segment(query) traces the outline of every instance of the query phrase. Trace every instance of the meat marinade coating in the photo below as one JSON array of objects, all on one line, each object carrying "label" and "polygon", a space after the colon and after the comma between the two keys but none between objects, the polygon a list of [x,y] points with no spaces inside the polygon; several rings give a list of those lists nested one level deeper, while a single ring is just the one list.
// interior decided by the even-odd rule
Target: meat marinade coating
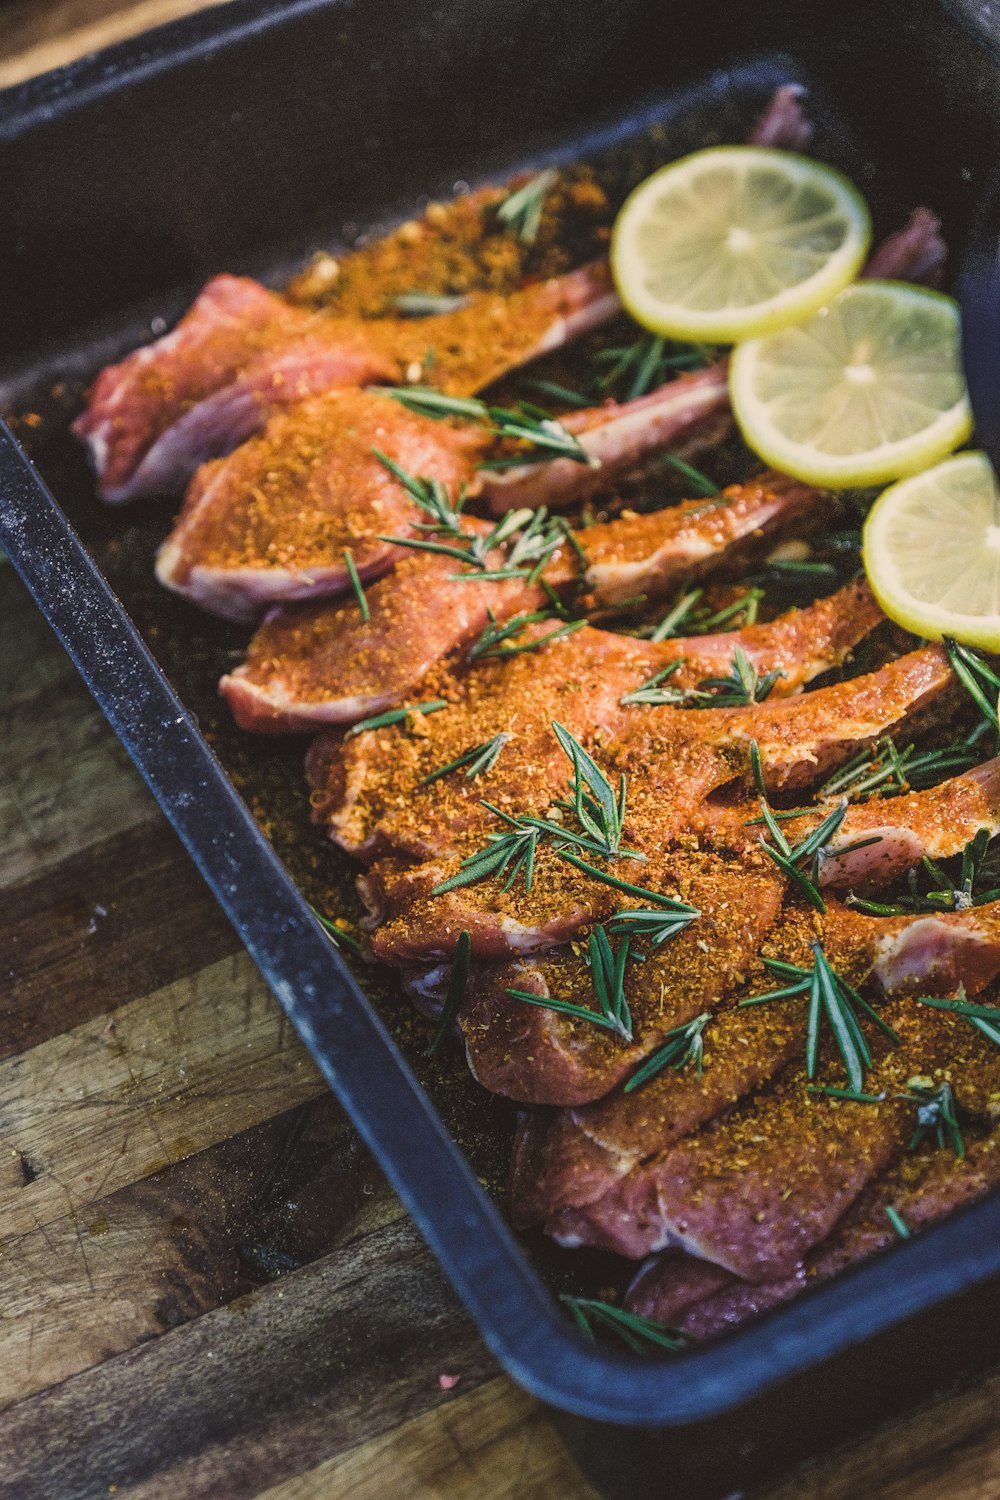
[{"label": "meat marinade coating", "polygon": [[[680,744],[720,728],[716,712],[702,709],[689,731],[670,711],[621,701],[658,671],[683,660],[669,683],[692,687],[729,664],[740,645],[760,671],[783,670],[774,691],[794,691],[841,660],[882,619],[865,587],[852,585],[813,606],[740,631],[676,641],[650,642],[587,627],[559,639],[550,639],[552,625],[530,626],[518,640],[539,642],[537,649],[508,659],[483,660],[457,680],[431,674],[419,696],[448,696],[453,707],[420,726],[419,736],[399,725],[348,739],[332,734],[317,739],[308,759],[315,817],[344,848],[365,858],[390,847],[416,855],[461,853],[470,837],[495,825],[480,803],[485,794],[513,812],[540,811],[562,792],[569,768],[550,727],[556,718],[585,743],[615,748],[639,732],[646,717],[665,724]],[[427,776],[498,733],[511,735],[494,777],[472,783],[460,779],[424,788]],[[350,667],[342,672],[344,697],[354,692]],[[744,720],[723,715],[722,725],[738,729]],[[732,759],[745,770],[742,746]]]},{"label": "meat marinade coating", "polygon": [[[615,1094],[587,1108],[567,1110],[555,1116],[532,1114],[523,1123],[512,1174],[514,1214],[521,1223],[537,1222],[606,1191],[610,1183],[772,1077],[802,1045],[802,1017],[768,1006],[762,1019],[755,1015],[751,1029],[745,1009],[719,1014],[711,1029],[711,1064],[702,1078],[667,1071],[632,1094]],[[885,974],[890,984],[904,981],[901,963],[912,964],[915,951],[921,961],[920,980],[946,990],[954,988],[960,976],[973,988],[989,976],[997,958],[992,916],[975,910],[967,915],[949,915],[940,926],[933,917],[869,924],[864,929],[875,974]],[[906,830],[907,817],[919,827],[927,802],[941,815],[953,797],[963,806],[968,780],[978,781],[975,772],[923,793],[895,800],[902,812],[892,836]],[[860,926],[854,914],[838,911],[843,947],[848,953]],[[990,764],[991,796],[985,810],[992,826],[1000,810],[995,761]],[[898,872],[892,863],[875,863],[869,873],[886,884]],[[960,814],[956,819],[962,845],[976,831],[962,826]],[[530,981],[523,970],[513,982],[524,988]],[[917,838],[914,859],[928,846]],[[957,850],[934,848],[934,858]],[[757,966],[763,988],[770,984]],[[477,992],[474,988],[470,1009],[475,1009]]]},{"label": "meat marinade coating", "polygon": [[[474,641],[493,618],[501,622],[549,603],[541,587],[516,579],[478,585],[453,576],[461,568],[454,558],[417,551],[397,562],[392,572],[365,590],[369,619],[362,618],[356,598],[293,607],[279,606],[269,613],[249,645],[246,661],[222,678],[219,687],[240,727],[259,733],[301,732],[331,724],[349,725],[401,704],[438,663]],[[502,568],[505,554],[499,548],[486,557],[491,568]],[[470,520],[465,527],[472,534],[487,535],[490,526]]]},{"label": "meat marinade coating", "polygon": [[[348,544],[364,561],[365,577],[386,571],[401,554],[386,535],[427,536],[428,516],[399,477],[387,469],[372,450],[376,448],[416,479],[438,481],[452,502],[477,495],[487,481],[478,466],[494,440],[482,427],[439,421],[413,413],[377,391],[334,390],[270,417],[263,430],[229,457],[201,467],[189,487],[177,526],[162,546],[156,570],[160,581],[210,610],[230,617],[252,619],[270,602],[337,595],[350,587],[342,550]],[[663,557],[651,560],[650,569],[666,573],[688,549],[694,567],[704,563],[711,536],[723,537],[723,526],[679,524],[707,511],[705,503],[694,502],[666,528]],[[634,413],[625,408],[593,413],[595,423],[628,429],[619,446],[633,458],[661,445],[659,413],[647,411],[645,397]],[[539,463],[531,472],[543,489],[564,463],[569,469],[561,481],[561,499],[568,501],[609,483],[622,464],[622,451],[611,472],[574,459]],[[815,492],[786,479],[772,478],[771,514],[764,513],[760,501],[748,499],[747,514],[759,512],[764,532],[787,518],[796,500],[802,508]],[[605,427],[599,425],[580,444],[586,454]],[[445,533],[436,540],[455,541]]]},{"label": "meat marinade coating", "polygon": [[89,444],[103,498],[117,504],[151,492],[179,488],[206,459],[229,452],[263,426],[274,412],[337,388],[400,380],[434,348],[436,386],[450,393],[468,395],[522,363],[555,348],[613,316],[620,306],[603,262],[505,296],[477,293],[460,310],[421,320],[337,318],[293,306],[246,278],[216,277],[170,334],[103,371],[88,395],[88,406],[73,428]]},{"label": "meat marinade coating", "polygon": [[[104,370],[89,392],[74,431],[88,443],[103,499],[117,504],[153,491],[178,488],[204,460],[227,452],[259,428],[274,409],[336,387],[397,378],[436,349],[436,385],[459,394],[471,393],[516,366],[567,341],[619,311],[604,264],[600,263],[502,295],[479,292],[454,312],[414,321],[357,316],[366,310],[356,298],[339,318],[295,303],[312,297],[318,277],[310,271],[293,283],[287,300],[246,277],[214,277],[173,331]],[[776,91],[750,139],[797,150],[810,131],[798,98],[784,87]],[[447,239],[450,219],[477,219],[501,200],[505,191],[488,187],[470,195],[431,227],[429,218],[414,228],[422,248]],[[348,256],[339,279],[348,284],[355,264],[363,281],[398,256],[399,230],[385,241]],[[409,256],[419,276],[419,250]]]},{"label": "meat marinade coating", "polygon": [[[626,968],[625,989],[631,1017],[632,1043],[590,1023],[512,998],[508,988],[571,1002],[592,1011],[595,1007],[589,967],[569,949],[532,960],[476,970],[459,1017],[470,1069],[484,1087],[525,1104],[577,1105],[603,1096],[629,1076],[673,1028],[715,1008],[757,968],[760,948],[781,909],[783,882],[762,860],[754,871],[726,865],[709,855],[686,853],[662,861],[647,877],[656,889],[671,893],[700,910],[701,916],[669,942]],[[598,916],[607,917],[624,904],[608,891],[606,907]],[[754,902],[745,901],[747,878],[754,879]]]},{"label": "meat marinade coating", "polygon": [[155,571],[161,583],[230,619],[252,619],[276,599],[313,598],[345,589],[350,580],[344,553],[349,549],[362,580],[385,572],[404,551],[379,535],[412,537],[424,515],[401,483],[377,457],[376,449],[412,473],[432,472],[446,488],[457,488],[465,476],[470,451],[482,440],[477,432],[414,414],[395,401],[371,391],[349,390],[330,393],[273,419],[263,434],[247,442],[229,457],[202,467],[188,492],[178,523],[159,550]]},{"label": "meat marinade coating", "polygon": [[[958,1059],[977,1053],[996,1090],[1000,1067],[996,1049],[959,1018],[900,1000],[884,1007],[883,1016],[901,1035],[900,1048],[881,1052],[865,1087],[888,1096],[880,1103],[843,1110],[808,1092],[804,1073],[791,1072],[714,1123],[669,1147],[654,1160],[618,1178],[606,1193],[578,1209],[565,1209],[546,1224],[547,1231],[562,1244],[600,1246],[636,1259],[668,1246],[679,1246],[750,1281],[774,1280],[789,1275],[811,1247],[820,1242],[868,1184],[907,1147],[915,1127],[915,1107],[905,1095],[912,1076],[938,1076]],[[840,1081],[833,1058],[821,1074],[824,1082]]]},{"label": "meat marinade coating", "polygon": [[[618,566],[634,568],[637,549],[626,539],[637,518],[628,515],[578,533],[575,548],[566,540],[553,551],[538,582],[482,579],[458,558],[419,551],[401,561],[367,593],[370,620],[364,621],[353,596],[348,604],[327,602],[270,613],[250,644],[247,661],[219,683],[242,727],[269,732],[306,729],[310,724],[349,723],[376,711],[359,705],[377,701],[382,708],[402,701],[436,665],[476,639],[490,616],[500,625],[520,613],[551,606],[551,591],[580,607],[605,603],[602,587],[618,597]],[[699,502],[656,513],[655,525],[643,528],[653,595],[669,593],[682,578],[729,571],[751,550],[762,551],[786,526],[827,513],[824,495],[768,476],[750,486],[736,487],[711,508]],[[729,663],[734,645],[742,643],[752,658],[790,666],[778,689],[798,687],[796,636],[812,617],[793,613],[787,617],[780,647],[777,627],[739,637],[731,632],[695,641],[655,643],[648,653],[651,671],[682,654],[699,665],[713,655],[718,659],[702,675]],[[239,610],[253,589],[270,587],[269,578],[224,567],[207,574],[204,562],[183,567],[163,561],[186,591],[212,577],[212,588],[228,606],[230,579]],[[848,629],[847,610],[853,611],[849,629],[872,629],[882,616],[868,590],[860,586],[832,608],[831,633]],[[378,482],[400,510],[397,534],[411,534],[422,512],[384,468]],[[324,571],[335,587],[345,575],[343,550]],[[351,538],[352,554],[371,557],[364,535]],[[468,517],[463,523],[468,534],[484,535],[485,524]],[[344,482],[349,506],[353,469],[347,469]],[[450,452],[446,428],[438,440]],[[623,545],[631,547],[631,558],[622,559]]]},{"label": "meat marinade coating", "polygon": [[[865,1090],[889,1095],[884,1104],[842,1111],[807,1094],[801,1070],[781,1082],[790,1060],[803,1054],[806,1025],[804,998],[726,1010],[707,1032],[704,1077],[666,1069],[634,1094],[616,1093],[590,1107],[527,1120],[515,1152],[512,1191],[514,1217],[521,1225],[540,1221],[561,1244],[595,1244],[634,1258],[675,1243],[754,1280],[781,1275],[839,1213],[900,1148],[898,1098],[912,1075],[932,1073],[961,1058],[962,1102],[986,1110],[1000,1080],[1000,1059],[995,1048],[961,1017],[899,999],[882,1012],[902,1038],[897,1052],[872,1032],[878,1062]],[[981,990],[1000,973],[1000,907],[993,905],[935,917],[935,944],[922,944],[920,967],[885,964],[887,944],[904,942],[926,919],[901,917],[886,924],[833,904],[825,917],[794,917],[772,928],[765,953],[805,965],[812,936],[819,932],[829,961],[852,982],[892,996]],[[823,1071],[823,1082],[837,1082],[835,1053]],[[690,1133],[721,1115],[711,1132]],[[743,1097],[731,1119],[725,1113]]]},{"label": "meat marinade coating", "polygon": [[[483,699],[487,716],[442,713],[429,718],[426,738],[380,731],[354,739],[345,752],[320,740],[310,760],[315,813],[341,845],[377,863],[358,884],[378,926],[373,939],[374,952],[392,962],[431,960],[450,954],[462,929],[471,931],[474,952],[485,958],[532,951],[569,939],[577,923],[600,919],[606,888],[566,864],[549,840],[538,844],[535,881],[529,895],[520,884],[505,892],[488,879],[434,895],[435,887],[460,873],[460,863],[501,827],[498,819],[481,800],[484,796],[512,814],[544,814],[565,791],[568,765],[550,726],[555,718],[594,753],[614,786],[621,771],[628,774],[627,847],[652,854],[675,841],[710,833],[716,818],[711,798],[723,788],[747,786],[750,740],[758,742],[767,784],[809,786],[862,745],[949,702],[956,686],[944,651],[927,647],[866,676],[777,703],[748,708],[691,710],[621,704],[640,676],[637,663],[608,663],[580,632],[519,666],[509,662],[505,684],[523,676],[523,690],[507,701]],[[424,789],[418,785],[428,769],[502,729],[512,733],[511,741],[481,788],[447,777]],[[643,864],[623,858],[612,863],[615,876],[643,885]],[[555,668],[572,660],[571,676]]]},{"label": "meat marinade coating", "polygon": [[979,1199],[1000,1183],[1000,1137],[996,1133],[969,1143],[964,1161],[958,1161],[951,1152],[931,1151],[903,1155],[877,1181],[865,1190],[832,1231],[787,1277],[766,1282],[748,1283],[709,1263],[673,1253],[651,1259],[642,1268],[628,1290],[626,1305],[630,1310],[674,1326],[696,1339],[716,1335],[787,1301],[863,1259],[898,1242],[898,1234],[887,1211],[892,1208],[911,1232],[927,1227],[953,1211]]}]

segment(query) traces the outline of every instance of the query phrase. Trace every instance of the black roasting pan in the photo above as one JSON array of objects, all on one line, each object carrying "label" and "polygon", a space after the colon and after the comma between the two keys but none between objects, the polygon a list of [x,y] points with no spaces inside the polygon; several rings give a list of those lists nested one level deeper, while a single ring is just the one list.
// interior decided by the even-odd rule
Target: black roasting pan
[{"label": "black roasting pan", "polygon": [[[570,158],[638,140],[655,122],[677,150],[738,133],[778,80],[809,82],[831,149],[863,183],[884,228],[903,206],[926,202],[941,214],[949,244],[960,249],[975,202],[1000,158],[1000,63],[989,32],[989,6],[924,0],[700,0],[695,6],[674,0],[445,0],[237,0],[0,95],[0,409],[43,415],[38,434],[14,420],[38,468],[6,429],[0,430],[0,539],[277,995],[506,1369],[552,1408],[580,1461],[607,1495],[707,1500],[742,1491],[994,1361],[1000,1279],[1000,1196],[988,1200],[727,1338],[669,1359],[644,1360],[582,1342],[546,1285],[569,1286],[566,1258],[540,1276],[478,1180],[491,1172],[462,1152],[414,1073],[423,1066],[392,1039],[394,1007],[367,998],[310,915],[290,845],[274,840],[297,880],[260,833],[226,768],[253,788],[253,756],[235,748],[185,642],[208,626],[178,601],[155,599],[147,577],[152,534],[170,513],[106,512],[95,502],[82,459],[64,435],[83,380],[176,314],[208,275],[225,268],[279,280],[311,247],[349,242],[361,226],[393,220],[432,194],[559,153]],[[243,636],[220,625],[209,646],[235,651]],[[268,751],[288,780],[300,748]]]}]

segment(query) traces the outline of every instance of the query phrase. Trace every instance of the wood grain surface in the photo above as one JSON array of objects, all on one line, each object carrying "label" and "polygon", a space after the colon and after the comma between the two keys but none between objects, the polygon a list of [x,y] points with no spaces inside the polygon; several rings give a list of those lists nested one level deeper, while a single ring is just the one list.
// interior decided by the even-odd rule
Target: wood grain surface
[{"label": "wood grain surface", "polygon": [[[0,1430],[0,1495],[11,1500],[209,1500],[592,1500],[593,1493],[536,1403],[501,1375],[362,1144],[334,1101],[9,566],[0,567]],[[1000,1377],[991,1378],[797,1474],[759,1500],[993,1500],[1000,1494]],[[0,82],[10,82],[96,45],[196,8],[200,0],[22,0],[0,7]]]}]

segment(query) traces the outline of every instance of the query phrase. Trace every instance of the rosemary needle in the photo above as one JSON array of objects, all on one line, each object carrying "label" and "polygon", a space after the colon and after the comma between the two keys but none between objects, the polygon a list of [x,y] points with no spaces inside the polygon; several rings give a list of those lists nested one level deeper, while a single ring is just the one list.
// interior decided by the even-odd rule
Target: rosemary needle
[{"label": "rosemary needle", "polygon": [[363,623],[370,623],[370,610],[363,586],[356,567],[351,548],[345,548],[343,554],[351,586],[356,596]]},{"label": "rosemary needle", "polygon": [[496,218],[506,231],[517,236],[523,244],[532,245],[537,238],[545,198],[557,179],[557,173],[552,169],[546,169],[531,178],[519,188],[513,191],[496,209]]},{"label": "rosemary needle", "polygon": [[886,1206],[885,1213],[898,1237],[905,1240],[911,1238],[911,1231],[896,1208],[892,1206]]},{"label": "rosemary needle", "polygon": [[452,761],[425,776],[419,781],[417,785],[429,785],[449,774],[464,768],[466,779],[474,779],[479,775],[489,773],[495,765],[504,747],[509,741],[512,735],[508,732],[501,732],[489,740],[473,747]]},{"label": "rosemary needle", "polygon": [[701,1080],[703,1068],[703,1031],[711,1019],[710,1013],[704,1011],[690,1022],[681,1024],[667,1032],[665,1045],[652,1054],[624,1085],[623,1093],[627,1094],[641,1087],[670,1065],[677,1071],[693,1063],[697,1078]]},{"label": "rosemary needle", "polygon": [[425,1056],[434,1056],[453,1026],[465,994],[469,975],[471,955],[471,935],[467,929],[462,929],[457,944],[446,999],[433,1035],[425,1051]]},{"label": "rosemary needle", "polygon": [[596,1342],[594,1324],[615,1333],[633,1353],[646,1356],[655,1349],[677,1352],[687,1347],[689,1342],[684,1334],[643,1315],[632,1313],[599,1299],[560,1294],[560,1300],[569,1310],[577,1327],[590,1342]]},{"label": "rosemary needle", "polygon": [[327,935],[337,947],[344,945],[354,952],[361,954],[361,945],[354,936],[337,925],[314,907],[310,907],[313,914]]},{"label": "rosemary needle", "polygon": [[355,735],[363,732],[393,725],[404,721],[412,714],[430,714],[449,707],[448,701],[439,699],[421,703],[404,705],[399,708],[359,721],[352,726],[347,734]]}]

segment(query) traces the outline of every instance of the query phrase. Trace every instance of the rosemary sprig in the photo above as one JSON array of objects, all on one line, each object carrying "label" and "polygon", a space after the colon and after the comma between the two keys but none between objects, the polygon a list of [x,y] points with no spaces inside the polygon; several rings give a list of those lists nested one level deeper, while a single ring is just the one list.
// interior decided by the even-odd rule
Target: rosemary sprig
[{"label": "rosemary sprig", "polygon": [[488,658],[505,658],[537,650],[554,640],[576,632],[588,623],[585,619],[564,621],[551,631],[525,642],[514,644],[513,639],[530,624],[554,620],[552,610],[543,609],[527,613],[519,614],[503,625],[498,624],[492,610],[488,610],[488,623],[469,651],[469,659]]},{"label": "rosemary sprig", "polygon": [[691,634],[706,634],[718,631],[722,625],[731,626],[738,616],[742,627],[755,624],[759,611],[759,603],[764,597],[764,590],[757,588],[750,588],[728,605],[693,622]]},{"label": "rosemary sprig", "polygon": [[679,658],[642,683],[639,687],[624,695],[619,701],[622,706],[631,705],[676,705],[686,702],[693,690],[673,687],[665,687],[661,685],[684,665],[684,658]]},{"label": "rosemary sprig", "polygon": [[664,617],[650,632],[649,639],[659,641],[683,635],[702,635],[717,631],[724,626],[732,626],[738,616],[742,627],[755,623],[764,591],[757,587],[748,589],[728,605],[714,612],[698,606],[704,591],[697,588],[681,594]]},{"label": "rosemary sprig", "polygon": [[[990,830],[981,828],[962,852],[960,869],[954,878],[938,863],[925,855],[918,867],[907,872],[907,894],[890,903],[879,903],[853,896],[846,898],[849,905],[873,915],[900,915],[930,912],[966,910],[1000,899],[1000,886],[993,884],[1000,876],[997,866],[998,850],[992,846]],[[932,889],[920,890],[920,877],[930,881]]]},{"label": "rosemary sprig", "polygon": [[[493,425],[497,437],[525,442],[543,453],[570,459],[591,468],[599,467],[599,460],[587,452],[580,442],[560,421],[545,410],[527,402],[521,401],[513,408],[494,406],[487,407],[488,419]],[[523,454],[507,460],[499,460],[497,466],[518,467],[527,461]],[[483,467],[494,467],[489,463]]]},{"label": "rosemary sprig", "polygon": [[599,1299],[560,1294],[560,1301],[567,1306],[578,1329],[592,1343],[596,1342],[594,1325],[606,1328],[616,1334],[633,1353],[647,1356],[653,1347],[675,1353],[687,1348],[689,1341],[685,1335],[642,1315],[629,1312]]},{"label": "rosemary sprig", "polygon": [[780,669],[760,676],[742,647],[738,645],[734,650],[730,673],[726,678],[705,678],[695,687],[665,687],[661,685],[685,663],[683,657],[663,669],[620,700],[621,705],[639,704],[693,708],[749,706],[763,701],[783,674]]},{"label": "rosemary sprig", "polygon": [[659,455],[658,462],[660,466],[674,469],[688,482],[692,495],[710,498],[720,495],[719,486],[704,473],[676,455],[665,451]]},{"label": "rosemary sprig", "polygon": [[697,1078],[701,1080],[703,1069],[703,1032],[711,1018],[710,1013],[703,1012],[692,1021],[673,1028],[666,1033],[666,1044],[650,1056],[624,1086],[623,1093],[630,1093],[642,1086],[669,1066],[678,1071],[689,1065],[694,1065]]},{"label": "rosemary sprig", "polygon": [[470,538],[461,525],[461,515],[465,497],[464,490],[460,491],[456,501],[452,501],[445,488],[438,479],[415,476],[378,448],[373,447],[371,451],[376,458],[400,483],[417,504],[430,518],[428,529],[458,537],[466,542]]},{"label": "rosemary sprig", "polygon": [[660,897],[661,905],[656,908],[634,908],[621,910],[609,919],[608,926],[612,931],[632,934],[646,939],[654,949],[662,945],[677,935],[701,914],[699,909],[667,897]]},{"label": "rosemary sprig", "polygon": [[572,802],[561,801],[556,804],[573,813],[581,827],[594,843],[587,846],[609,858],[616,858],[623,855],[644,860],[644,855],[622,849],[621,844],[626,807],[627,779],[624,773],[620,775],[617,793],[599,766],[570,731],[557,721],[552,721],[552,729],[560,746],[572,763]]},{"label": "rosemary sprig", "polygon": [[668,612],[651,632],[650,639],[656,642],[681,634],[681,627],[687,624],[691,615],[704,592],[702,588],[696,588],[680,595]]},{"label": "rosemary sprig", "polygon": [[528,377],[519,382],[522,388],[575,409],[584,409],[594,404],[593,397],[582,392],[550,380]]},{"label": "rosemary sprig", "polygon": [[424,1056],[433,1056],[453,1027],[464,997],[469,975],[471,955],[471,934],[464,928],[459,935],[445,1002],[430,1042],[425,1050]]},{"label": "rosemary sprig", "polygon": [[806,1050],[807,1077],[813,1079],[817,1071],[822,1023],[825,1017],[847,1072],[852,1092],[863,1092],[864,1075],[873,1060],[859,1022],[859,1012],[873,1021],[894,1044],[900,1044],[899,1036],[859,994],[833,969],[818,941],[811,944],[814,958],[811,970],[772,960],[763,960],[765,966],[778,977],[790,979],[791,983],[779,989],[740,1001],[741,1008],[796,996],[808,995]]},{"label": "rosemary sprig", "polygon": [[[517,534],[503,532],[504,520],[493,530],[506,541],[508,535],[513,536],[513,544],[508,557],[508,565],[516,569],[534,564],[527,575],[530,582],[536,581],[552,552],[566,540],[576,548],[572,530],[563,517],[549,517],[545,506],[533,511],[518,511],[510,513],[522,519],[514,530]],[[494,539],[492,546],[498,545]]]},{"label": "rosemary sprig", "polygon": [[885,1213],[898,1237],[905,1240],[911,1238],[911,1231],[896,1208],[892,1206],[886,1206]]},{"label": "rosemary sprig", "polygon": [[706,634],[718,631],[722,625],[731,626],[738,615],[741,626],[748,626],[755,623],[759,612],[759,604],[764,596],[764,591],[758,588],[752,588],[747,590],[729,605],[696,620],[692,627],[692,634]]},{"label": "rosemary sprig", "polygon": [[912,743],[899,751],[891,737],[883,736],[874,748],[861,750],[820,786],[816,798],[821,801],[844,797],[851,801],[862,801],[877,791],[880,796],[888,797],[932,786],[945,777],[962,772],[975,764],[978,758],[974,745],[988,726],[978,724],[973,736],[945,748],[918,752]]},{"label": "rosemary sprig", "polygon": [[[436,419],[453,416],[480,423],[496,438],[505,438],[524,442],[543,453],[571,459],[589,467],[598,467],[598,461],[585,450],[577,438],[559,421],[544,410],[526,402],[520,402],[513,408],[490,405],[476,398],[452,397],[431,387],[415,385],[402,387],[378,387],[381,393],[397,401],[413,412]],[[497,461],[502,467],[519,466],[529,460],[522,455],[514,459]]]},{"label": "rosemary sprig", "polygon": [[631,1016],[625,993],[624,978],[632,941],[626,934],[615,952],[603,927],[597,927],[591,934],[589,940],[589,957],[591,981],[601,1012],[612,1019],[620,1035],[630,1044],[633,1039]]},{"label": "rosemary sprig", "polygon": [[766,798],[766,786],[759,746],[755,739],[751,739],[749,743],[749,754],[751,773],[755,788],[762,800]]},{"label": "rosemary sprig", "polygon": [[937,1009],[948,1011],[964,1016],[978,1030],[994,1044],[1000,1046],[1000,1007],[972,1003],[967,1000],[964,985],[960,984],[958,988],[958,999],[952,999],[924,996],[917,997],[918,1003]]},{"label": "rosemary sprig", "polygon": [[348,734],[353,735],[403,722],[412,714],[426,715],[448,708],[450,704],[445,700],[438,699],[420,703],[403,705],[399,708],[359,721],[352,726]]},{"label": "rosemary sprig", "polygon": [[807,1091],[811,1094],[834,1098],[840,1100],[863,1103],[882,1103],[888,1097],[886,1093],[872,1094],[858,1092],[854,1090],[827,1086],[810,1085]]},{"label": "rosemary sprig", "polygon": [[429,293],[417,290],[395,296],[392,303],[392,310],[399,315],[406,317],[422,317],[448,314],[459,310],[468,305],[470,298],[463,294],[450,295]]},{"label": "rosemary sprig", "polygon": [[363,622],[370,623],[370,610],[363,586],[356,567],[351,548],[346,548],[343,552],[346,567],[352,589],[356,597]]},{"label": "rosemary sprig", "polygon": [[[794,882],[817,911],[825,913],[826,905],[818,886],[820,864],[827,853],[827,847],[842,825],[847,812],[846,802],[832,812],[804,839],[794,847],[789,844],[765,797],[760,797],[761,816],[775,842],[771,845],[763,835],[760,839],[761,849],[783,873]],[[855,849],[880,841],[877,836],[851,843],[844,848]]]},{"label": "rosemary sprig", "polygon": [[417,785],[429,785],[455,771],[464,769],[466,779],[474,779],[480,775],[488,774],[494,767],[503,749],[512,736],[509,732],[501,732],[489,740],[473,747],[449,763],[421,778]]},{"label": "rosemary sprig", "polygon": [[594,357],[593,363],[598,373],[594,381],[596,399],[611,394],[624,401],[635,399],[664,384],[682,371],[703,367],[717,358],[715,350],[706,345],[671,341],[655,335],[646,335],[627,345],[603,348]]},{"label": "rosemary sprig", "polygon": [[699,684],[700,691],[711,694],[711,706],[716,707],[752,706],[765,700],[784,673],[779,669],[760,675],[741,645],[735,647],[729,676],[722,678],[709,678]]},{"label": "rosemary sprig", "polygon": [[[569,844],[603,858],[626,857],[642,861],[646,855],[621,847],[626,795],[626,778],[622,776],[617,794],[593,759],[564,727],[554,722],[552,726],[561,747],[571,760],[573,801],[560,801],[555,804],[575,814],[582,832],[544,818],[528,815],[513,817],[486,800],[481,803],[506,823],[511,832],[487,834],[487,847],[465,858],[456,873],[432,889],[434,896],[507,873],[503,890],[509,890],[520,873],[524,872],[525,890],[530,892],[538,840],[551,839],[558,854]],[[581,861],[581,868],[592,869]]]},{"label": "rosemary sprig", "polygon": [[598,927],[591,933],[588,946],[588,959],[591,983],[598,1008],[596,1010],[554,997],[543,996],[515,988],[506,988],[505,993],[515,999],[579,1019],[614,1033],[631,1045],[633,1038],[631,1018],[624,987],[625,972],[630,952],[630,938],[626,936],[615,952],[603,927]]},{"label": "rosemary sprig", "polygon": [[484,800],[483,805],[487,807],[507,825],[511,832],[487,834],[487,847],[472,854],[461,862],[458,872],[433,888],[430,894],[439,895],[489,878],[498,879],[506,874],[502,891],[510,890],[518,877],[523,874],[525,893],[531,893],[534,865],[540,830],[534,821],[511,817],[496,806]]},{"label": "rosemary sprig", "polygon": [[650,902],[667,911],[683,908],[684,913],[692,913],[691,920],[701,915],[700,909],[686,907],[667,896],[623,880],[590,864],[572,853],[565,847],[557,847],[556,852],[560,858],[569,863],[592,879],[628,894]]},{"label": "rosemary sprig", "polygon": [[795,559],[776,559],[768,563],[767,572],[782,581],[800,582],[820,585],[825,584],[836,584],[839,575],[832,563],[810,561]]},{"label": "rosemary sprig", "polygon": [[[397,479],[430,519],[416,524],[418,530],[441,534],[453,539],[454,544],[434,539],[379,534],[378,539],[397,546],[450,556],[480,572],[450,576],[462,580],[477,576],[485,579],[520,578],[536,581],[545,563],[571,532],[564,519],[549,517],[546,507],[516,509],[506,513],[486,535],[467,529],[461,524],[466,491],[461,490],[454,502],[440,481],[414,475],[375,447],[372,453]],[[504,568],[490,571],[488,564],[490,553],[506,545],[510,548]]]},{"label": "rosemary sprig", "polygon": [[934,1135],[939,1150],[949,1145],[959,1159],[964,1159],[966,1153],[964,1141],[956,1112],[955,1099],[951,1085],[947,1081],[935,1088],[922,1077],[908,1079],[907,1091],[895,1097],[917,1103],[917,1126],[909,1144],[910,1151],[916,1150],[929,1135]]},{"label": "rosemary sprig", "polygon": [[511,193],[496,209],[496,217],[506,232],[516,235],[525,244],[532,245],[537,238],[545,198],[557,179],[557,172],[550,168],[538,173],[522,186]]},{"label": "rosemary sprig", "polygon": [[1000,691],[1000,677],[983,659],[979,653],[949,637],[945,637],[944,644],[953,670],[978,707],[985,722],[1000,735],[1000,722],[998,718],[997,696]]}]

